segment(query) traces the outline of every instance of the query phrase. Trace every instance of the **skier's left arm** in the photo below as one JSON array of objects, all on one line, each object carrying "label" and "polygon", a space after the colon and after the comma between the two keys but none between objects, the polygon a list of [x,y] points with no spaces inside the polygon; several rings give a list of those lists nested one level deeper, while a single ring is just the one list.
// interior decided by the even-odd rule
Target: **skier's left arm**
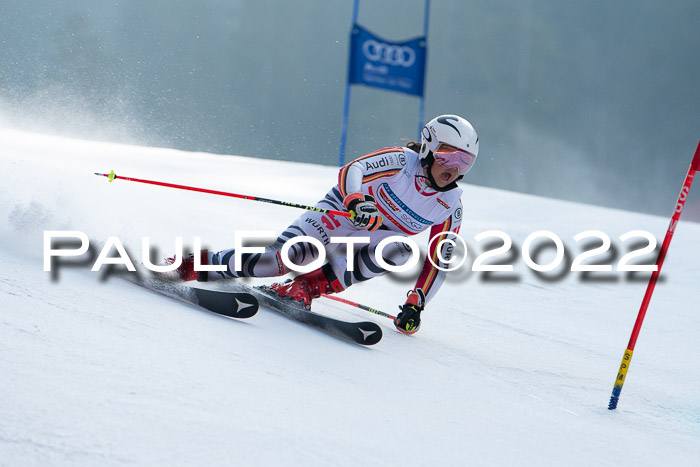
[{"label": "skier's left arm", "polygon": [[[442,224],[434,224],[430,231],[430,240],[434,240],[429,245],[428,251],[426,257],[421,273],[415,285],[414,290],[421,288],[426,297],[426,303],[432,299],[446,278],[447,271],[438,269],[436,266],[445,269],[450,268],[450,261],[454,253],[454,247],[457,241],[456,237],[460,229],[462,217],[462,207],[460,202],[458,207],[452,211],[451,215]],[[451,242],[442,240],[453,240]]]}]

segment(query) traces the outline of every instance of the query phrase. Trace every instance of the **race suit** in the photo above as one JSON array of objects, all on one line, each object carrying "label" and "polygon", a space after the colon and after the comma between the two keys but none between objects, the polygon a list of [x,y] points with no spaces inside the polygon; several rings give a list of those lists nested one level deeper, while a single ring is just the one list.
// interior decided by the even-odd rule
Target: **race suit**
[{"label": "race suit", "polygon": [[[375,199],[376,205],[383,218],[382,228],[373,232],[356,227],[349,218],[321,212],[308,211],[303,214],[278,237],[274,244],[266,248],[264,253],[243,254],[240,271],[235,270],[233,250],[226,250],[210,255],[210,264],[225,264],[229,270],[218,274],[222,278],[253,277],[270,277],[283,275],[289,272],[281,259],[281,247],[290,239],[301,235],[315,238],[324,245],[329,264],[343,287],[387,273],[376,261],[375,254],[379,242],[388,237],[397,236],[405,237],[415,235],[429,229],[431,239],[437,235],[442,235],[430,244],[421,272],[413,289],[422,288],[429,302],[444,281],[446,272],[434,267],[446,268],[453,252],[451,243],[439,240],[454,237],[459,231],[462,216],[461,189],[457,188],[444,192],[435,191],[427,186],[422,167],[417,153],[405,147],[393,147],[379,150],[354,160],[340,169],[338,182],[315,207],[344,212],[343,200],[351,193],[369,194]],[[408,245],[398,239],[382,249],[382,257],[386,263],[397,266],[405,264],[413,254]],[[318,251],[311,243],[300,242],[289,249],[289,260],[298,265],[306,265],[318,257]],[[349,271],[345,245],[331,242],[331,237],[369,237],[369,243],[359,243],[354,246],[353,271]]]}]

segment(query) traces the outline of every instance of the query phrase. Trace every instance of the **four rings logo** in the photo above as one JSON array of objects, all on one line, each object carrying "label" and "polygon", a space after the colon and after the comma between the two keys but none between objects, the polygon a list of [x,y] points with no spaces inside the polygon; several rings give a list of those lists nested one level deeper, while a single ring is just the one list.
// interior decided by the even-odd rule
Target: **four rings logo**
[{"label": "four rings logo", "polygon": [[365,41],[362,46],[363,53],[366,58],[373,62],[379,62],[386,65],[399,66],[408,68],[414,64],[416,59],[416,54],[414,50],[407,46],[401,46],[379,42],[373,39]]}]

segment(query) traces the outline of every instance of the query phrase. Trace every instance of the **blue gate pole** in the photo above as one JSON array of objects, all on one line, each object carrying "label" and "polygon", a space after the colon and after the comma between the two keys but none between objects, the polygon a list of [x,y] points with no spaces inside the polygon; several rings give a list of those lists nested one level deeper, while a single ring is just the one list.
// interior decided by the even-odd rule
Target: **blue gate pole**
[{"label": "blue gate pole", "polygon": [[421,140],[422,129],[424,125],[424,112],[425,78],[427,67],[427,42],[428,32],[429,18],[430,0],[425,0],[424,19],[424,36],[426,43],[426,65],[423,71],[424,75],[423,84],[423,91],[420,98],[419,111],[418,133],[418,137],[417,141]]},{"label": "blue gate pole", "polygon": [[[349,112],[351,89],[348,77],[346,80],[346,86],[344,104],[343,117],[341,131],[341,138],[339,154],[339,167],[344,165],[347,135]],[[353,11],[352,24],[353,30],[357,20],[359,4],[359,0],[354,0]],[[348,62],[348,71],[350,66]],[[352,57],[348,58],[352,60]]]}]

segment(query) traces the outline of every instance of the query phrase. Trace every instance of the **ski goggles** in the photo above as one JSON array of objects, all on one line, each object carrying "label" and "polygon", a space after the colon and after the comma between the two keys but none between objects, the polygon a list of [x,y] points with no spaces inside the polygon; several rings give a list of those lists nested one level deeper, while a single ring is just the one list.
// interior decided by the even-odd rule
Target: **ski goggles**
[{"label": "ski goggles", "polygon": [[472,166],[477,156],[465,150],[458,149],[450,145],[440,144],[434,153],[434,159],[442,166],[446,168],[457,168],[460,175],[466,174]]}]

